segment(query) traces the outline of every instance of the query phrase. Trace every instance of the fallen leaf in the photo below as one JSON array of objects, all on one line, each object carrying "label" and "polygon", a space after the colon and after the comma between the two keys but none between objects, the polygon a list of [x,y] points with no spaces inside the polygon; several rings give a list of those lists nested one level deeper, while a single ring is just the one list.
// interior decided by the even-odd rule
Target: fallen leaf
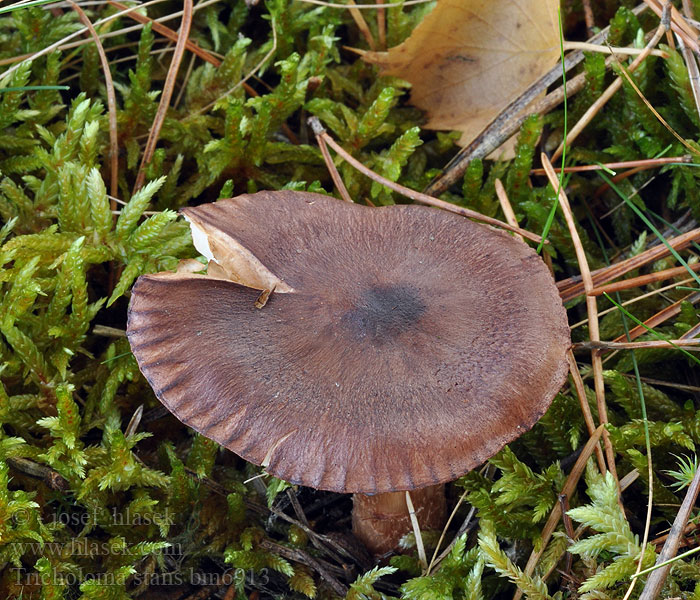
[{"label": "fallen leaf", "polygon": [[466,145],[513,100],[556,64],[559,54],[558,0],[439,0],[435,8],[416,28],[406,41],[386,52],[364,52],[362,58],[380,66],[383,74],[400,77],[412,83],[411,103],[427,112],[429,119],[425,128],[457,130],[463,132],[459,144]]}]

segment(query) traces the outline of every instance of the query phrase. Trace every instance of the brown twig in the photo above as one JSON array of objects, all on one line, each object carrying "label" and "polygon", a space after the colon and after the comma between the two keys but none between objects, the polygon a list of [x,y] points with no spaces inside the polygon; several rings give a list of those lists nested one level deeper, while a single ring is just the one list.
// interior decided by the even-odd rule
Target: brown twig
[{"label": "brown twig", "polygon": [[[667,561],[676,555],[683,533],[696,500],[700,491],[700,468],[695,473],[681,506],[674,521],[667,539],[657,559],[656,565]],[[638,600],[655,600],[659,595],[672,565],[666,565],[651,572]]]},{"label": "brown twig", "polygon": [[193,72],[196,61],[196,56],[192,55],[190,59],[178,93],[173,103],[173,108],[178,108],[182,100],[185,96],[186,91]]},{"label": "brown twig", "polygon": [[[597,165],[583,165],[567,167],[563,168],[563,173],[569,173],[619,169],[640,167],[646,169],[650,169],[669,164],[680,164],[692,162],[692,158],[689,154],[684,156],[663,158],[645,159],[605,163]],[[545,175],[544,168],[534,168],[529,172],[533,175]],[[561,173],[562,167],[554,167],[555,173]]]},{"label": "brown twig", "polygon": [[[698,42],[698,31],[693,28],[682,16],[675,7],[671,6],[671,12],[670,27],[673,32],[681,36],[685,44],[689,46],[695,53],[700,52],[700,45]],[[667,0],[652,0],[645,0],[645,3],[661,18],[666,5],[671,3]]]},{"label": "brown twig", "polygon": [[347,0],[348,9],[357,27],[372,51],[376,51],[377,47],[369,27],[361,11],[356,8],[354,0]]},{"label": "brown twig", "polygon": [[[593,436],[596,428],[588,401],[585,390],[584,384],[572,350],[567,351],[567,360],[574,385],[586,426],[589,433],[589,437]],[[596,459],[601,473],[605,472],[606,468],[605,463],[605,459],[599,443],[595,448]]]},{"label": "brown twig", "polygon": [[133,189],[133,194],[142,187],[146,177],[146,169],[151,160],[156,148],[160,133],[172,96],[179,67],[186,48],[186,44],[192,22],[193,6],[193,0],[184,0],[184,10],[177,42],[163,88],[158,108],[149,132],[149,136],[143,154],[142,159]]},{"label": "brown twig", "polygon": [[696,351],[700,350],[700,340],[691,340],[678,339],[674,340],[650,340],[638,342],[619,342],[601,341],[595,342],[591,341],[574,343],[573,350],[617,350],[626,349],[633,350],[655,348],[671,348],[682,349],[690,351]]},{"label": "brown twig", "polygon": [[[131,12],[126,15],[138,23],[145,24],[150,23],[153,30],[160,35],[173,42],[177,42],[179,37],[177,32],[170,28],[141,13],[135,12]],[[186,42],[186,47],[190,52],[216,67],[220,66],[222,61],[215,57],[205,49],[188,39]],[[108,0],[109,4],[122,10],[129,8],[122,3],[115,0]]]},{"label": "brown twig", "polygon": [[379,42],[379,46],[381,50],[386,50],[386,10],[387,9],[383,8],[384,0],[376,0],[377,4],[377,12],[376,16],[377,20],[377,26]]},{"label": "brown twig", "polygon": [[[638,56],[646,51],[643,49],[627,47],[598,45],[587,42],[568,41],[564,40],[563,44],[565,51],[570,50],[581,50],[605,54],[611,55],[613,54],[629,56]],[[666,51],[652,49],[648,54],[668,59],[671,55]]]},{"label": "brown twig", "polygon": [[20,457],[7,457],[6,460],[9,466],[30,476],[41,479],[50,489],[58,491],[66,491],[70,489],[70,485],[66,479],[56,471],[44,465],[35,462],[26,458]]},{"label": "brown twig", "polygon": [[[82,9],[73,1],[73,0],[69,0],[69,4],[78,15],[81,21],[88,30],[94,41],[100,60],[105,79],[105,83],[108,111],[110,147],[110,193],[112,197],[117,196],[118,192],[118,136],[116,106],[116,97],[108,59],[97,32],[89,19]],[[110,208],[113,212],[117,208],[115,200],[110,199]]]},{"label": "brown twig", "polygon": [[[665,243],[660,244],[637,255],[614,264],[594,271],[591,274],[594,285],[598,286],[613,279],[616,279],[631,271],[639,268],[649,263],[669,255],[670,251]],[[584,293],[584,288],[580,275],[556,282],[563,302],[567,302]],[[700,238],[700,227],[692,230],[668,240],[667,245],[677,251],[684,249]]]},{"label": "brown twig", "polygon": [[[307,531],[312,531],[310,525],[302,507],[296,495],[296,491],[291,488],[287,490],[287,496],[299,522],[303,524]],[[323,543],[321,537],[317,535],[309,535],[309,538],[312,544],[319,550],[329,555],[340,564],[342,561],[339,555],[326,544]]]},{"label": "brown twig", "polygon": [[648,332],[648,330],[657,327],[669,319],[680,314],[681,306],[682,302],[689,302],[694,304],[700,301],[700,292],[695,292],[672,304],[663,309],[648,319],[644,321],[644,325],[638,325],[629,331],[629,340],[626,334],[620,336],[612,341],[616,343],[633,340],[642,335]]},{"label": "brown twig", "polygon": [[[500,179],[496,178],[495,183],[495,191],[506,220],[511,226],[515,227],[519,226],[517,219],[504,187]],[[524,241],[523,237],[517,233],[516,236],[522,241]]]},{"label": "brown twig", "polygon": [[590,0],[583,0],[582,4],[587,31],[589,36],[593,35],[595,27],[595,21],[591,5]]},{"label": "brown twig", "polygon": [[[444,526],[439,539],[424,575],[430,575],[440,562],[447,556],[458,539],[463,533],[462,529],[464,523],[449,545],[443,551],[438,557],[438,554],[446,533],[459,508],[464,501],[469,490],[465,490],[461,495],[450,514]],[[467,524],[474,515],[476,509],[472,507],[467,518]]]},{"label": "brown twig", "polygon": [[[310,537],[314,537],[326,545],[325,551],[333,556],[332,552],[354,559],[343,546],[339,544],[331,537],[316,533],[313,529],[283,512],[271,506],[268,510],[280,518],[298,527]],[[330,552],[330,548],[334,551]]]},{"label": "brown twig", "polygon": [[[687,524],[683,530],[683,536],[684,538],[698,529],[698,524],[692,521]],[[649,542],[655,546],[661,546],[668,538],[669,533],[659,536]],[[681,543],[681,545],[687,545],[682,543]]]},{"label": "brown twig", "polygon": [[682,38],[678,35],[677,39],[679,47],[687,68],[690,86],[692,90],[697,114],[700,116],[700,72],[695,54],[685,45]]},{"label": "brown twig", "polygon": [[[558,499],[562,513],[562,519],[566,535],[570,540],[574,540],[575,533],[571,519],[568,514],[569,506],[568,496],[565,494],[559,494]],[[566,554],[566,564],[564,570],[565,576],[569,576],[573,560],[573,557],[567,549]]]},{"label": "brown twig", "polygon": [[[646,377],[641,377],[641,379],[644,383],[648,383],[652,385],[666,387],[686,392],[690,392],[694,394],[700,394],[700,386],[687,385]],[[632,374],[623,374],[623,376],[631,379],[636,377]]]},{"label": "brown twig", "polygon": [[324,138],[321,134],[324,128],[317,128],[321,123],[317,120],[312,121],[308,120],[314,133],[321,153],[327,168],[336,188],[340,194],[342,199],[347,202],[354,203],[349,194],[340,174],[331,157]]},{"label": "brown twig", "polygon": [[[606,182],[599,186],[594,193],[592,197],[593,199],[597,199],[610,189],[612,184],[616,184],[646,169],[640,166],[640,167],[633,168],[617,174],[610,179],[611,183]],[[616,206],[615,208],[602,215],[601,219],[606,217],[617,209]],[[621,203],[617,206],[622,206],[625,203]],[[638,189],[635,193],[639,193]],[[650,180],[644,185],[647,185]]]},{"label": "brown twig", "polygon": [[690,339],[694,339],[700,336],[700,323],[698,323],[683,334],[682,334],[680,339],[685,340]]},{"label": "brown twig", "polygon": [[645,275],[593,288],[590,292],[589,295],[599,296],[607,293],[611,293],[644,286],[687,274],[689,269],[694,272],[700,271],[700,262],[696,263],[688,264],[687,268],[684,266],[671,268]]},{"label": "brown twig", "polygon": [[[587,294],[593,289],[593,282],[585,253],[567,197],[559,182],[550,162],[546,155],[542,152],[541,159],[551,185],[558,194],[559,202],[571,235],[583,282]],[[602,358],[599,351],[593,350],[591,354],[592,368],[594,379],[594,386],[600,423],[604,425],[608,423],[603,376]],[[587,312],[589,321],[589,333],[591,341],[596,342],[600,340],[596,297],[586,295]],[[608,468],[619,487],[615,464],[615,454],[607,430],[603,434],[603,442]]]},{"label": "brown twig", "polygon": [[455,213],[465,217],[477,220],[518,234],[537,243],[541,242],[541,237],[518,227],[513,227],[506,223],[471,210],[463,208],[416,191],[391,181],[375,173],[354,158],[330,137],[321,124],[317,117],[310,117],[308,121],[317,136],[322,136],[326,143],[330,146],[347,162],[360,172],[390,189],[415,201]]}]

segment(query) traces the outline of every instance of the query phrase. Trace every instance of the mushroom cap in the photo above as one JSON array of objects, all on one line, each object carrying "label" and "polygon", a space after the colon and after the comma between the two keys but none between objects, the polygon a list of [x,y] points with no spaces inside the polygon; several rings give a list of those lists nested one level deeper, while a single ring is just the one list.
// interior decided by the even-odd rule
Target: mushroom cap
[{"label": "mushroom cap", "polygon": [[[419,488],[455,479],[485,461],[532,426],[543,415],[566,378],[570,336],[566,315],[550,273],[534,250],[509,235],[437,209],[414,205],[370,208],[311,193],[280,191],[246,195],[182,210],[195,230],[207,234],[217,278],[192,274],[162,273],[141,276],[134,287],[128,317],[128,338],[141,370],[163,404],[185,424],[283,480],[320,489],[371,494]],[[254,306],[265,286],[276,288],[262,310]]]}]

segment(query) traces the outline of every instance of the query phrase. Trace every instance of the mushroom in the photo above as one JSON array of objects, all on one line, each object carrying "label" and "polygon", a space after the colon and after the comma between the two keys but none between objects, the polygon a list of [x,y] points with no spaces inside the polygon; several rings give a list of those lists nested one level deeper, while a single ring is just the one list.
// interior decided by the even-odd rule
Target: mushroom
[{"label": "mushroom", "polygon": [[441,527],[445,509],[444,493],[434,486],[457,478],[480,464],[531,427],[542,416],[565,380],[570,339],[566,315],[552,278],[539,256],[522,242],[502,232],[434,208],[410,205],[375,208],[341,202],[320,194],[282,191],[246,195],[181,210],[191,224],[196,248],[209,259],[208,274],[162,273],[141,276],[133,288],[128,320],[128,337],[139,366],[158,398],[183,423],[281,479],[322,490],[354,493],[353,530],[375,554],[392,549],[410,526],[403,492],[410,489],[421,527]]}]

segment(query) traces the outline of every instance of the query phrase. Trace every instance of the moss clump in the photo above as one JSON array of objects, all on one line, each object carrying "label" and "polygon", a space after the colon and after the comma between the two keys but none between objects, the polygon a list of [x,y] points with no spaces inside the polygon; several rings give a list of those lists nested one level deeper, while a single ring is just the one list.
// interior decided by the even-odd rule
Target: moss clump
[{"label": "moss clump", "polygon": [[[350,153],[381,175],[420,190],[455,154],[454,135],[421,131],[422,115],[408,104],[405,83],[381,76],[342,47],[366,45],[348,11],[274,0],[253,7],[237,1],[213,3],[196,11],[190,38],[202,51],[185,59],[153,159],[145,168],[145,186],[133,192],[146,137],[156,114],[170,49],[154,26],[139,26],[111,4],[86,7],[110,59],[117,98],[118,170],[112,173],[107,95],[95,44],[85,37],[42,56],[35,53],[82,28],[76,13],[64,8],[24,7],[0,16],[0,250],[0,594],[8,598],[116,598],[184,597],[207,589],[213,597],[317,597],[436,599],[495,597],[513,593],[513,583],[529,597],[562,597],[575,588],[587,598],[621,598],[640,555],[647,473],[642,400],[646,406],[655,487],[652,534],[660,533],[681,500],[668,471],[678,470],[674,454],[692,451],[699,440],[696,362],[670,348],[611,354],[605,363],[611,437],[621,475],[638,468],[639,480],[623,498],[628,513],[620,512],[613,483],[589,465],[586,482],[569,499],[571,518],[591,529],[571,547],[560,524],[533,573],[523,570],[527,554],[539,548],[543,527],[587,433],[575,393],[567,386],[535,429],[492,459],[486,471],[467,474],[452,487],[454,506],[461,492],[480,517],[478,538],[456,529],[468,512],[462,503],[446,539],[455,543],[440,564],[424,575],[413,550],[376,569],[346,538],[349,500],[255,477],[259,471],[180,425],[161,408],[139,372],[123,333],[130,286],[140,274],[174,269],[179,259],[196,257],[187,226],[176,217],[178,207],[259,189],[303,189],[331,193],[332,184],[305,120],[315,114]],[[565,114],[559,110],[526,121],[512,163],[472,162],[460,190],[452,189],[443,198],[493,216],[501,214],[492,183],[502,178],[521,226],[541,232],[556,198],[551,188],[529,172],[540,149],[561,139]],[[573,162],[594,163],[685,154],[688,149],[656,121],[627,83],[568,152]],[[573,174],[565,181],[591,268],[644,251],[653,241],[637,214],[598,174]],[[696,224],[700,209],[697,167],[688,164],[634,173],[618,182],[618,188],[669,237]],[[651,58],[633,79],[675,131],[695,145],[700,121],[681,55],[668,48],[670,59]],[[642,319],[685,297],[676,315],[655,330],[673,340],[697,327],[696,296],[672,288],[637,301],[629,309]],[[657,23],[611,1],[596,8],[611,20],[611,45],[631,43]],[[579,273],[569,233],[557,215],[546,250],[560,279]],[[341,163],[345,184],[356,200],[381,205],[405,201]],[[612,78],[598,55],[582,64],[589,86],[571,105],[570,120],[582,113]],[[391,46],[403,40],[429,7],[386,9],[386,36]],[[672,571],[666,587],[673,596],[695,596],[700,572],[691,558]],[[606,340],[623,334],[629,326],[606,299],[599,308],[613,310],[601,323]],[[580,2],[564,3],[570,34],[580,30]],[[147,9],[149,18],[165,17],[181,8],[181,3],[163,2]],[[586,317],[577,300],[569,305],[572,324]],[[375,12],[364,13],[375,38],[381,25]],[[559,570],[567,547],[573,558],[566,578]],[[643,290],[622,291],[619,301],[637,300]],[[575,340],[587,340],[586,325],[574,329]],[[587,399],[597,417],[594,397],[586,378]],[[650,266],[653,272],[674,265],[663,261]],[[293,510],[300,505],[311,523]],[[644,565],[654,558],[648,545]]]}]

